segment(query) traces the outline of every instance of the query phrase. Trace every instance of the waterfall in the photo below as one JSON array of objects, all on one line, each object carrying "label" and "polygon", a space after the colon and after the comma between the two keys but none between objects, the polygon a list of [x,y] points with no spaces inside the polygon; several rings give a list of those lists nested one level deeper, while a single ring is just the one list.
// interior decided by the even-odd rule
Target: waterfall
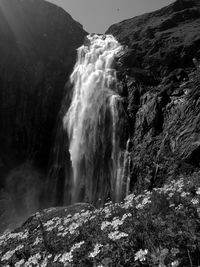
[{"label": "waterfall", "polygon": [[116,72],[112,67],[115,57],[123,48],[114,37],[110,35],[89,35],[84,45],[79,48],[77,62],[71,75],[70,79],[73,86],[73,95],[71,104],[63,119],[63,125],[67,132],[69,141],[69,147],[72,169],[71,197],[72,202],[83,201],[88,201],[92,203],[103,202],[109,198],[115,201],[120,201],[123,194],[122,190],[123,186],[123,172],[125,148],[124,141],[122,137],[127,127],[126,117],[123,106],[123,99],[119,94]]},{"label": "waterfall", "polygon": [[131,176],[130,172],[131,168],[131,161],[130,148],[131,141],[130,138],[127,141],[126,148],[124,156],[124,162],[122,175],[124,182],[125,180],[126,188],[126,197],[130,192],[130,182]]}]

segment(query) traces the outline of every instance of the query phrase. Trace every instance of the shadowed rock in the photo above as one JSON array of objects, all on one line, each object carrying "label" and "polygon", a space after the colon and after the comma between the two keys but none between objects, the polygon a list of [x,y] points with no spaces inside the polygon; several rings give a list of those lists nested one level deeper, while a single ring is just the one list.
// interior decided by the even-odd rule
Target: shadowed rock
[{"label": "shadowed rock", "polygon": [[[16,227],[21,220],[16,219],[26,217],[28,208],[31,214],[40,207],[41,202],[33,208],[28,199],[32,197],[32,192],[35,191],[35,204],[41,201],[40,197],[48,170],[50,152],[54,144],[56,126],[57,122],[57,118],[63,97],[65,84],[71,72],[76,59],[76,50],[83,42],[86,33],[78,22],[74,21],[70,15],[60,8],[43,0],[31,1],[33,0],[0,0],[0,7],[0,118],[0,216],[1,220],[0,227],[0,232],[2,229],[2,224]],[[20,167],[28,163],[30,167],[30,172]],[[30,203],[29,207],[24,208],[28,202]],[[13,184],[17,187],[13,191]],[[37,186],[35,181],[39,181]]]}]

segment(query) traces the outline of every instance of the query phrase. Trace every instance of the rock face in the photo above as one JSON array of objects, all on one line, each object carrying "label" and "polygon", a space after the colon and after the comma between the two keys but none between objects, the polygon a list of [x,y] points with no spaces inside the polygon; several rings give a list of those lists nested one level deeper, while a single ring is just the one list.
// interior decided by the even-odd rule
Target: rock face
[{"label": "rock face", "polygon": [[189,80],[186,82],[171,84],[167,86],[160,85],[159,87],[150,89],[140,97],[140,104],[134,113],[132,106],[135,107],[134,100],[130,104],[130,113],[134,120],[130,120],[130,124],[134,123],[132,137],[131,159],[132,161],[131,190],[139,191],[145,188],[149,190],[156,186],[163,185],[166,181],[177,177],[177,175],[189,175],[198,170],[200,165],[199,156],[199,91],[200,87],[199,74],[194,72],[189,75]]},{"label": "rock face", "polygon": [[[33,165],[28,169],[38,169],[44,176],[48,166],[50,151],[53,145],[57,118],[63,96],[64,86],[73,67],[76,57],[76,50],[83,42],[86,33],[78,22],[74,21],[70,15],[60,8],[42,0],[33,1],[31,0],[1,0],[0,5],[0,112],[0,171],[1,175],[0,180],[0,189],[6,190],[9,185],[7,177],[14,177],[20,181],[24,181],[19,174],[19,166],[22,166],[22,173],[25,165]],[[13,175],[13,170],[18,167],[17,175]],[[0,192],[0,200],[3,195]],[[0,215],[2,211],[0,208]]]},{"label": "rock face", "polygon": [[192,58],[195,56],[200,55],[200,38],[199,34],[200,26],[200,2],[197,0],[177,0],[176,2],[160,10],[130,19],[121,22],[110,27],[107,32],[113,34],[121,43],[128,45],[128,49],[121,62],[129,68],[140,68],[145,69],[154,73],[154,78],[158,78],[177,68],[189,67],[193,66]]},{"label": "rock face", "polygon": [[199,96],[200,82],[199,77],[200,73],[199,69],[200,19],[200,1],[191,1],[183,0],[176,2],[161,10],[124,21],[109,28],[108,32],[114,34],[120,41],[128,46],[124,54],[119,57],[117,65],[119,78],[124,88],[124,95],[127,96],[127,111],[130,121],[130,134],[132,142],[129,151],[131,158],[131,176],[130,191],[139,191],[145,189],[151,189],[155,186],[161,185],[172,178],[176,178],[177,174],[182,175],[190,174],[199,169],[200,165],[199,156],[200,147],[199,146]]}]

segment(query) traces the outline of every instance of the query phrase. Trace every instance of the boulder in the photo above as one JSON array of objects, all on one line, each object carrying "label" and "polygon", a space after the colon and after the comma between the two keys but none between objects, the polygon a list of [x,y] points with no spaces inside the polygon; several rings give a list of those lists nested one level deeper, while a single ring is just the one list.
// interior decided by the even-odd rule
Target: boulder
[{"label": "boulder", "polygon": [[[72,217],[76,220],[84,214],[86,216],[90,211],[94,210],[94,207],[88,204],[82,203],[78,203],[68,207],[58,207],[46,209],[31,216],[23,225],[12,232],[7,232],[0,236],[0,266],[47,266],[47,262],[51,266],[65,266],[61,263],[59,263],[58,258],[65,254],[68,250],[67,243],[70,234],[74,241],[81,238],[81,232],[73,233],[76,228],[70,220]],[[77,222],[81,225],[81,220]],[[58,256],[56,261],[56,255]],[[71,225],[71,231],[70,228],[70,223]]]}]

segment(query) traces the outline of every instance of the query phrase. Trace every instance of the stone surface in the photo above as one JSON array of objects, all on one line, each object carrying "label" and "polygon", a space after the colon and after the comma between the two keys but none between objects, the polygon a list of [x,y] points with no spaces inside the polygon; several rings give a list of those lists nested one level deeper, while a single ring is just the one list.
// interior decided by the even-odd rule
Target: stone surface
[{"label": "stone surface", "polygon": [[140,190],[146,188],[151,189],[155,186],[161,185],[180,174],[185,175],[191,174],[199,169],[200,164],[199,159],[199,90],[200,88],[199,73],[190,73],[190,79],[186,82],[182,82],[176,85],[172,84],[167,88],[161,84],[159,88],[154,88],[143,95],[140,99],[141,103],[135,116],[134,132],[132,138],[132,149],[131,153],[132,163],[132,190]]},{"label": "stone surface", "polygon": [[199,54],[200,10],[200,2],[196,0],[193,1],[184,0],[180,1],[176,1],[170,5],[154,12],[123,21],[110,27],[107,33],[112,33],[121,43],[126,44],[124,54],[119,56],[117,60],[116,67],[118,70],[118,77],[123,87],[124,95],[127,99],[127,111],[129,118],[131,144],[129,150],[131,157],[131,174],[130,191],[137,192],[144,189],[151,189],[155,186],[162,185],[168,180],[172,178],[176,178],[178,174],[187,175],[199,170],[199,106],[200,74],[199,70],[200,62]]},{"label": "stone surface", "polygon": [[193,63],[192,61],[193,57],[200,56],[200,38],[199,34],[200,30],[200,2],[197,0],[177,0],[172,4],[157,11],[132,18],[113,25],[106,32],[113,34],[120,42],[128,47],[127,51],[121,59],[123,64],[127,68],[139,68],[151,71],[152,75],[155,79],[165,76],[175,69],[179,68],[192,67]]}]

